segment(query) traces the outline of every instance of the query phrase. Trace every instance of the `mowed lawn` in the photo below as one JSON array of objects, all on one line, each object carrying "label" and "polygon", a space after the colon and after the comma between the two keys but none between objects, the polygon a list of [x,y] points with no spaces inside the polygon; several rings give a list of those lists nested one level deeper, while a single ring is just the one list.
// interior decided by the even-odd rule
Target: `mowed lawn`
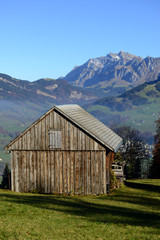
[{"label": "mowed lawn", "polygon": [[68,239],[93,239],[124,240],[122,239],[130,240],[134,239],[141,240],[156,240],[160,239],[160,180],[140,180],[136,181],[129,181],[125,187],[116,191],[113,195],[105,196],[90,196],[86,197],[82,196],[58,196],[50,195],[28,194],[15,193],[7,190],[0,190],[0,240],[15,239],[19,240],[30,239],[55,239]]}]

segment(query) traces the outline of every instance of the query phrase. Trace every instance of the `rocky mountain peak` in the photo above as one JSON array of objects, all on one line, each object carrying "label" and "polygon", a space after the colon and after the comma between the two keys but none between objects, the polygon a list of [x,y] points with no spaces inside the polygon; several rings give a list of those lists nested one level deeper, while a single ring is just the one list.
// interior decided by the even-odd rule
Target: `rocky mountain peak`
[{"label": "rocky mountain peak", "polygon": [[120,58],[124,58],[128,60],[131,60],[136,57],[137,58],[136,56],[131,54],[127,52],[120,51],[118,54],[118,55]]},{"label": "rocky mountain peak", "polygon": [[134,58],[142,60],[144,58],[138,57],[136,56],[127,52],[120,51],[119,53],[112,53],[112,52],[106,55],[106,57],[108,60],[115,61],[120,61],[124,64],[129,61],[133,60]]},{"label": "rocky mountain peak", "polygon": [[92,58],[94,59],[89,59],[88,63],[88,67],[92,67],[99,68],[103,67],[103,63],[100,58]]},{"label": "rocky mountain peak", "polygon": [[160,72],[160,58],[156,58],[148,57],[144,59],[142,57],[136,56],[127,52],[120,51],[119,53],[113,53],[111,52],[105,56],[96,58],[90,59],[82,65],[74,69],[63,78],[70,83],[75,86],[89,88],[94,88],[102,90],[107,94],[113,94],[115,88],[116,94],[121,93],[125,91],[146,81],[152,81],[156,79]]},{"label": "rocky mountain peak", "polygon": [[120,58],[117,53],[113,53],[111,52],[105,56],[107,57],[107,58],[111,60],[119,60]]}]

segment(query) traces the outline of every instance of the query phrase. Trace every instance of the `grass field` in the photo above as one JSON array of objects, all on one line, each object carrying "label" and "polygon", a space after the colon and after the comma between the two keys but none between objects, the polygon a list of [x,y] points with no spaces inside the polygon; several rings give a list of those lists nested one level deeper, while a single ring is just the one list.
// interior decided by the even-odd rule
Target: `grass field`
[{"label": "grass field", "polygon": [[[120,189],[110,196],[91,196],[87,197],[81,196],[58,196],[48,195],[28,194],[14,193],[10,191],[0,190],[0,240],[15,239],[19,240],[30,239],[56,239],[94,239],[101,240],[105,239],[112,240],[142,240],[156,240],[160,239],[160,180],[139,180],[137,181],[129,181],[128,184],[132,184],[132,187],[125,187]],[[148,185],[154,187],[148,191]]]}]

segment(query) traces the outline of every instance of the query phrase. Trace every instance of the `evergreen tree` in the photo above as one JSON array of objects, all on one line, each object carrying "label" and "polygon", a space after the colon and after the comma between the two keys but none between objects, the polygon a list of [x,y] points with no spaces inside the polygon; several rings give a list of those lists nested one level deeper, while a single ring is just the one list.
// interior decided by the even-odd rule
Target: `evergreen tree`
[{"label": "evergreen tree", "polygon": [[2,179],[2,188],[9,189],[10,185],[10,170],[8,165],[7,162],[3,172]]}]

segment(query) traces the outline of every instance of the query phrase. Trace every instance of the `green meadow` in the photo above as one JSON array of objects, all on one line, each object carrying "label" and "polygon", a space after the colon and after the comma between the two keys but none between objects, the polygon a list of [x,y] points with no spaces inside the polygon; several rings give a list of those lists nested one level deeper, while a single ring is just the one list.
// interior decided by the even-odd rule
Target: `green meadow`
[{"label": "green meadow", "polygon": [[70,239],[75,240],[75,239],[120,240],[124,239],[127,240],[156,240],[160,239],[160,180],[143,180],[127,181],[127,185],[110,195],[88,196],[66,196],[46,195],[23,193],[15,193],[11,191],[4,190],[0,190],[0,240],[14,239],[18,240],[41,239],[55,239],[53,240]]}]

